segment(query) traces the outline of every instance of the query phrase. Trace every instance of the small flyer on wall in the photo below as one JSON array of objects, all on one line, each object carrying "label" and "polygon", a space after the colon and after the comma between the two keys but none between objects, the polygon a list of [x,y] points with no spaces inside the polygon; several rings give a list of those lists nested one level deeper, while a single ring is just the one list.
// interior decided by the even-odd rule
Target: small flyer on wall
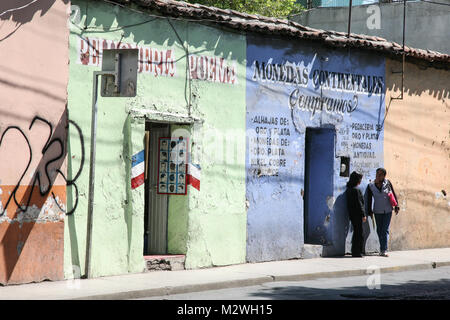
[{"label": "small flyer on wall", "polygon": [[177,138],[165,137],[161,137],[159,140],[159,151],[158,184],[158,194],[163,194],[186,195],[187,191],[186,184],[187,180],[186,176],[188,145],[187,139],[182,137]]}]

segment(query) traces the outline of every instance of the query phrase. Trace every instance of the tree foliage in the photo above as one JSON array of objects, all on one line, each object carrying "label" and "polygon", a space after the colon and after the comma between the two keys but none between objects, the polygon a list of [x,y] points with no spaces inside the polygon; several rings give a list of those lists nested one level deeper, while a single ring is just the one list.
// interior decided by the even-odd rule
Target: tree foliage
[{"label": "tree foliage", "polygon": [[273,17],[281,18],[285,18],[289,15],[298,13],[304,10],[304,7],[296,2],[296,0],[184,0],[185,2],[202,4],[203,5],[216,7],[224,9],[230,9],[251,14],[256,14]]}]

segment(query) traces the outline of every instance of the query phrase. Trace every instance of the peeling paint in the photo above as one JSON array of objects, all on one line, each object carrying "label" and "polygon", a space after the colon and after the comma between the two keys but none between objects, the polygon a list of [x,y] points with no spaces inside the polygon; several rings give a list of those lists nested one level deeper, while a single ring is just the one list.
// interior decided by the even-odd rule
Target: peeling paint
[{"label": "peeling paint", "polygon": [[20,256],[21,253],[25,243],[22,241],[18,241],[17,248],[18,255]]},{"label": "peeling paint", "polygon": [[329,225],[331,220],[331,216],[329,215],[327,215],[324,222],[324,226],[326,229]]},{"label": "peeling paint", "polygon": [[34,168],[29,174],[30,179],[33,179],[36,172],[36,168]]},{"label": "peeling paint", "polygon": [[333,208],[335,201],[335,197],[333,196],[328,196],[326,201],[327,203],[328,208],[331,210],[333,210]]},{"label": "peeling paint", "polygon": [[33,222],[35,223],[58,222],[63,222],[65,216],[64,211],[62,211],[58,208],[58,204],[65,211],[65,205],[60,201],[59,197],[56,197],[57,205],[51,196],[45,202],[41,209],[35,205],[27,207],[25,212],[18,210],[17,216],[11,220],[6,214],[0,218],[0,223],[6,221],[10,223],[19,223],[21,228],[23,223]]},{"label": "peeling paint", "polygon": [[406,192],[402,190],[399,193],[399,198],[401,203],[400,205],[401,211],[406,211],[407,209],[407,204],[408,196]]},{"label": "peeling paint", "polygon": [[[438,200],[442,200],[440,199],[446,200],[447,198],[445,194],[446,193],[444,193],[446,191],[443,190],[441,191],[439,192],[435,192],[435,199]],[[444,191],[444,192],[443,192],[442,191]]]},{"label": "peeling paint", "polygon": [[[11,223],[11,219],[8,216],[7,210],[6,209],[4,213],[1,217],[0,215],[0,224],[4,222],[8,222]],[[1,201],[0,204],[0,210],[3,210],[3,207]]]}]

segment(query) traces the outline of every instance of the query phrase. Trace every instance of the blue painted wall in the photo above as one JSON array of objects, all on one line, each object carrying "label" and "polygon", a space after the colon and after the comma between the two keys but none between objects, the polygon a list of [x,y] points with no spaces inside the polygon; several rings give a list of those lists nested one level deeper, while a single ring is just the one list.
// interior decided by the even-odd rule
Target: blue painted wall
[{"label": "blue painted wall", "polygon": [[385,61],[383,57],[356,51],[329,49],[314,43],[247,36],[247,75],[246,102],[247,106],[246,183],[247,209],[247,261],[252,262],[288,259],[300,256],[304,240],[304,210],[303,206],[305,153],[305,133],[307,127],[335,127],[336,133],[333,184],[332,193],[327,196],[326,205],[332,210],[331,221],[326,221],[333,229],[333,245],[327,247],[327,255],[344,254],[347,223],[346,211],[341,208],[342,201],[334,203],[344,191],[348,177],[340,177],[340,156],[350,156],[350,171],[356,170],[364,174],[363,188],[374,175],[375,168],[383,165],[383,131],[376,131],[384,118],[384,91]]}]

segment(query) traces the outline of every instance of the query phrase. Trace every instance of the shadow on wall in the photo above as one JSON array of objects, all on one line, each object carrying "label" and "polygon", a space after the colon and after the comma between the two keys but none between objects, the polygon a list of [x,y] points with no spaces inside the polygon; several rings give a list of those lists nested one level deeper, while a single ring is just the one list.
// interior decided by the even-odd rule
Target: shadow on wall
[{"label": "shadow on wall", "polygon": [[[40,16],[44,16],[51,8],[56,1],[57,0],[2,0],[0,4],[0,22],[11,21],[15,23],[14,27],[9,29],[4,33],[4,28],[0,34],[0,41],[7,39],[20,29],[23,25],[32,21],[35,15],[39,12]],[[61,0],[66,4],[70,1],[68,0]]]},{"label": "shadow on wall", "polygon": [[[131,138],[131,119],[129,114],[124,123],[122,130],[123,137],[123,141],[122,158],[128,160],[125,161],[126,171],[124,184],[126,189],[126,198],[124,208],[124,220],[127,230],[127,243],[128,247],[127,249],[128,269],[130,265],[130,261],[133,227],[133,204],[131,196],[131,164],[130,154],[132,153],[131,146],[132,145]],[[145,145],[144,142],[143,140],[143,145]]]},{"label": "shadow on wall", "polygon": [[[329,257],[342,256],[351,253],[351,247],[353,231],[353,228],[350,222],[347,208],[346,193],[345,191],[337,197],[333,207],[333,244],[329,246],[323,246],[322,251],[322,257]],[[363,223],[363,251],[367,253],[379,252],[379,241],[373,223],[372,218],[368,216],[367,222]]]},{"label": "shadow on wall", "polygon": [[[65,203],[65,188],[54,188],[54,183],[66,156],[66,150],[65,146],[67,127],[67,113],[64,111],[55,129],[45,118],[36,117],[32,120],[29,127],[30,132],[14,126],[7,127],[2,133],[0,145],[9,139],[11,132],[17,131],[21,132],[25,159],[29,153],[29,161],[27,166],[18,178],[16,185],[2,202],[1,217],[12,219],[0,240],[1,253],[3,252],[0,268],[0,283],[17,282],[22,282],[21,277],[25,277],[30,274],[38,274],[39,278],[43,274],[55,279],[62,278],[62,269],[54,258],[62,255],[61,246],[56,238],[51,236],[45,241],[45,245],[32,243],[29,245],[40,252],[33,252],[27,251],[26,257],[22,257],[23,248],[27,245],[27,241],[35,225],[38,221],[43,224],[56,222],[60,222],[60,216],[51,213]],[[33,153],[27,134],[33,134],[32,129],[37,126],[48,126],[49,134],[41,144],[42,150]],[[32,261],[37,257],[47,262],[51,265],[43,264],[47,270],[35,270]],[[14,277],[13,273],[21,258],[25,260],[20,267],[30,268]],[[35,169],[29,167],[33,157],[41,157],[38,165]],[[30,176],[29,171],[33,172],[30,182],[23,179]],[[7,218],[7,211],[15,213]],[[58,248],[60,252],[55,252]]]},{"label": "shadow on wall", "polygon": [[[420,96],[425,92],[438,100],[450,98],[450,88],[448,81],[450,70],[436,69],[431,67],[423,66],[424,62],[418,61],[416,65],[409,62],[405,62],[404,89],[404,93],[409,96]],[[401,61],[388,60],[386,74],[386,88],[392,92],[394,97],[400,96],[402,80],[401,75],[402,65]],[[390,101],[386,98],[386,104]],[[436,81],[440,79],[442,81]]]},{"label": "shadow on wall", "polygon": [[[107,3],[88,1],[77,1],[72,4],[76,5],[79,12],[72,11],[71,25],[75,27],[82,37],[89,37],[89,34],[95,33],[95,37],[99,37],[99,34],[105,34],[120,31],[123,39],[133,39],[134,44],[143,41],[142,45],[148,45],[152,42],[164,47],[170,47],[176,45],[183,47],[185,41],[189,43],[190,48],[202,48],[202,50],[195,50],[196,55],[204,51],[213,52],[215,56],[229,57],[243,64],[246,63],[245,51],[241,52],[232,50],[233,46],[229,44],[226,40],[222,40],[223,35],[219,35],[223,31],[218,31],[218,37],[208,41],[209,35],[201,34],[197,31],[190,33],[189,25],[198,28],[203,25],[199,22],[188,22],[162,16],[156,14],[150,15],[143,14],[141,15],[129,9],[113,5]],[[186,55],[182,57],[177,57],[177,61],[186,59]],[[80,23],[77,24],[77,20],[84,22],[85,26]],[[105,14],[105,6],[110,7]],[[119,27],[112,27],[113,24]],[[204,23],[203,27],[208,28]],[[99,30],[100,26],[103,30]],[[241,36],[237,32],[236,35]]]},{"label": "shadow on wall", "polygon": [[[99,34],[120,31],[122,38],[132,39],[136,43],[143,41],[143,45],[148,45],[150,41],[165,47],[170,47],[176,45],[183,47],[184,41],[188,41],[190,48],[201,48],[205,51],[212,52],[217,56],[227,57],[231,56],[240,63],[246,64],[246,55],[231,50],[232,46],[227,40],[227,36],[222,35],[215,41],[208,41],[198,32],[189,33],[189,26],[208,27],[200,22],[188,22],[162,16],[144,14],[140,15],[128,9],[100,2],[84,1],[79,0],[74,3],[80,11],[72,13],[72,26],[78,27],[81,37],[87,37],[94,33],[97,38]],[[429,72],[429,76],[435,79],[436,73],[428,71],[434,68],[423,66],[424,61],[417,61],[417,65],[407,62],[405,77],[405,93],[411,96],[419,96],[424,92],[431,92],[433,97],[441,99],[450,97],[450,90],[446,81],[437,82],[423,81],[421,76],[413,77],[414,73]],[[400,92],[401,78],[401,61],[392,60],[387,76],[388,81],[385,86],[390,90]],[[351,49],[355,56],[361,54],[377,54],[376,52],[364,50]],[[300,47],[295,47],[295,53],[287,49],[287,54],[302,54]],[[76,20],[84,21],[85,25],[95,25],[95,27],[86,27],[76,23]],[[320,42],[303,40],[307,46],[313,43],[320,45]],[[229,30],[223,32],[237,35],[241,35]],[[177,61],[187,58],[186,56],[177,57]],[[346,52],[347,51],[334,47],[333,50]],[[105,11],[105,6],[110,6],[112,10]],[[149,34],[149,23],[151,23],[151,33]],[[439,72],[449,72],[442,70],[435,69]],[[111,27],[115,24],[120,27]],[[198,49],[195,53],[201,53]],[[441,74],[444,80],[445,74]],[[99,30],[100,26],[104,30]]]},{"label": "shadow on wall", "polygon": [[[388,112],[385,125],[389,127],[385,135],[385,159],[389,159],[392,167],[388,169],[388,180],[390,170],[396,170],[392,177],[399,200],[401,210],[398,217],[393,216],[391,223],[391,232],[389,248],[393,250],[403,250],[442,247],[448,246],[448,237],[440,236],[448,233],[448,224],[439,222],[448,216],[449,204],[441,190],[448,193],[448,184],[445,165],[450,157],[449,137],[448,132],[444,127],[448,124],[450,89],[448,82],[450,70],[439,69],[406,63],[404,79],[404,100],[390,100],[389,92],[386,96],[386,105]],[[387,77],[386,87],[390,92],[390,96],[395,98],[400,96],[402,80],[401,73],[394,74],[391,72],[401,72],[402,66],[401,61],[387,60],[386,78]],[[420,185],[420,188],[411,188],[410,185]]]},{"label": "shadow on wall", "polygon": [[329,246],[323,246],[322,256],[327,257],[332,256],[336,256],[345,255],[346,247],[346,241],[347,235],[349,231],[349,219],[347,207],[346,196],[346,192],[344,192],[337,197],[333,207],[333,219],[332,223],[333,233],[333,244]]}]

